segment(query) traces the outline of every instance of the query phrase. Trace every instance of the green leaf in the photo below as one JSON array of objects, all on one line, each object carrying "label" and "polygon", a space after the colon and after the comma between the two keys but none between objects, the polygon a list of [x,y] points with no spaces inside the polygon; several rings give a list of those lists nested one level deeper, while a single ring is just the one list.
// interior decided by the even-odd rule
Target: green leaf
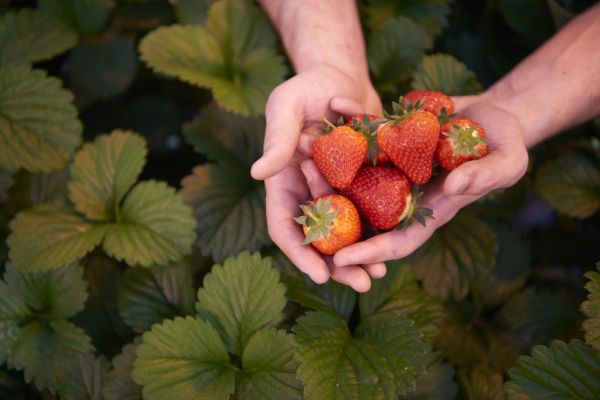
[{"label": "green leaf", "polygon": [[177,0],[173,5],[176,18],[179,23],[184,24],[201,24],[205,22],[208,12],[209,7],[215,0]]},{"label": "green leaf", "polygon": [[275,37],[264,15],[254,6],[248,2],[232,0],[223,0],[214,3],[209,10],[206,26],[197,25],[161,27],[152,32],[143,39],[140,45],[141,58],[157,72],[176,77],[184,81],[197,86],[211,89],[217,101],[226,109],[246,115],[254,115],[263,114],[267,98],[272,89],[281,82],[287,71],[282,57],[274,53]]},{"label": "green leaf", "polygon": [[257,330],[273,325],[280,320],[282,311],[286,303],[285,292],[285,286],[279,282],[279,271],[271,266],[271,259],[261,257],[259,253],[252,254],[245,252],[238,256],[228,258],[223,265],[215,265],[209,274],[204,277],[203,287],[198,290],[198,301],[195,307],[202,319],[203,313],[207,313],[218,322],[224,336],[224,341],[229,351],[237,355],[241,355],[246,344]]},{"label": "green leaf", "polygon": [[413,70],[424,55],[426,50],[432,46],[432,41],[423,28],[412,20],[403,16],[398,16],[384,22],[368,41],[368,56],[369,66],[373,75],[377,78],[385,81],[386,85],[391,85],[390,90],[396,90],[394,85],[410,78]]},{"label": "green leaf", "polygon": [[8,285],[4,281],[0,281],[0,365],[4,364],[9,356],[11,350],[18,339],[19,333],[19,326],[20,322],[29,317],[31,313],[26,304],[19,291]]},{"label": "green leaf", "polygon": [[55,320],[50,322],[34,321],[22,327],[19,332],[19,338],[12,348],[8,363],[9,367],[20,370],[24,370],[25,381],[29,383],[33,380],[39,390],[46,388],[55,389],[62,369],[69,362],[80,353],[89,354],[94,350],[89,338],[81,329],[64,320]]},{"label": "green leaf", "polygon": [[12,179],[13,172],[11,171],[0,168],[0,204],[7,200],[7,191],[13,186],[14,182],[13,177]]},{"label": "green leaf", "polygon": [[416,376],[424,370],[424,358],[425,348],[420,339],[421,333],[406,318],[383,315],[360,324],[353,338],[344,319],[334,315],[317,311],[308,313],[299,319],[295,327],[298,359],[300,363],[297,373],[304,384],[304,395],[306,399],[368,399],[372,398],[395,399],[399,395],[414,389]]},{"label": "green leaf", "polygon": [[548,0],[548,6],[556,29],[560,29],[577,16],[577,13],[572,11],[567,8],[562,6],[558,0]]},{"label": "green leaf", "polygon": [[136,181],[144,166],[147,153],[146,143],[144,139],[135,133],[127,131],[115,130],[109,134],[98,136],[93,143],[86,144],[78,151],[70,168],[71,180],[69,184],[69,196],[77,211],[83,214],[90,220],[103,221],[113,221],[116,217],[123,198]]},{"label": "green leaf", "polygon": [[[597,350],[600,350],[600,273],[593,271],[588,271],[585,275],[589,280],[585,287],[589,293],[587,296],[587,300],[581,305],[581,311],[589,318],[581,324],[585,333],[585,342],[592,346]],[[596,266],[600,272],[600,262]]]},{"label": "green leaf", "polygon": [[64,21],[68,25],[79,32],[84,33],[91,33],[101,31],[108,21],[111,11],[114,6],[114,0],[38,0],[38,7],[42,10],[53,14]]},{"label": "green leaf", "polygon": [[107,372],[102,393],[106,400],[142,400],[142,388],[134,382],[132,375],[133,366],[136,355],[136,350],[139,344],[136,342],[125,345],[121,353],[114,357],[112,361],[112,369]]},{"label": "green leaf", "polygon": [[530,271],[531,252],[528,240],[515,229],[503,225],[495,228],[498,241],[498,253],[496,257],[494,268],[489,275],[483,282],[483,286],[479,293],[484,304],[488,306],[497,306],[504,303],[524,286]]},{"label": "green leaf", "polygon": [[119,314],[136,332],[141,333],[149,329],[153,324],[158,323],[165,319],[193,314],[195,298],[192,275],[189,266],[184,262],[166,267],[146,268],[129,268],[125,273],[119,290],[118,301]]},{"label": "green leaf", "polygon": [[402,316],[412,321],[425,334],[426,338],[431,338],[438,333],[438,324],[443,314],[443,308],[440,301],[424,292],[419,286],[414,274],[407,264],[388,265],[388,273],[384,278],[373,281],[371,290],[359,296],[359,306],[361,319],[365,320],[374,316],[386,315],[393,316]]},{"label": "green leaf", "polygon": [[537,172],[535,182],[535,188],[542,198],[557,210],[571,217],[583,219],[591,216],[600,210],[600,171],[592,162],[581,156],[567,156],[545,163]]},{"label": "green leaf", "polygon": [[87,283],[83,278],[83,269],[76,264],[53,271],[24,273],[8,263],[4,279],[7,284],[19,292],[21,298],[30,310],[37,314],[42,314],[44,318],[57,319],[64,319],[72,317],[83,309],[87,296]]},{"label": "green leaf", "polygon": [[25,8],[18,11],[8,12],[0,17],[0,65],[5,65],[11,63],[33,63],[44,60],[50,59],[74,46],[77,42],[77,37],[75,33],[68,29],[58,20],[52,16],[40,11]]},{"label": "green leaf", "polygon": [[369,2],[366,11],[368,15],[368,21],[372,30],[377,30],[385,21],[398,15],[402,15],[412,19],[425,28],[432,37],[441,33],[448,23],[447,19],[451,11],[450,6],[453,0],[422,0],[418,1],[410,0],[374,0]]},{"label": "green leaf", "polygon": [[101,41],[82,41],[71,51],[69,59],[70,65],[69,76],[74,85],[93,96],[102,99],[106,99],[123,93],[130,85],[134,79],[137,68],[137,57],[133,41],[126,37],[117,35],[105,36]]},{"label": "green leaf", "polygon": [[416,387],[415,391],[399,397],[403,400],[450,400],[454,399],[457,393],[457,386],[453,379],[454,377],[454,367],[450,364],[442,361],[442,356],[438,353],[429,352],[427,355],[427,364],[425,373],[418,376],[416,380]]},{"label": "green leaf", "polygon": [[511,298],[499,311],[494,318],[494,322],[511,336],[513,343],[518,346],[518,353],[528,352],[533,345],[546,343],[562,334],[573,323],[575,312],[574,307],[565,301],[562,296],[546,291],[536,291],[533,287],[528,289]]},{"label": "green leaf", "polygon": [[105,358],[96,358],[87,354],[80,354],[63,369],[61,379],[60,398],[63,400],[102,400],[102,389],[105,379],[107,364]]},{"label": "green leaf", "polygon": [[174,392],[182,399],[196,400],[209,399],[213,400],[228,399],[235,389],[235,367],[229,364],[229,355],[216,330],[207,322],[188,317],[184,319],[179,316],[173,320],[166,320],[160,325],[155,325],[151,331],[145,333],[137,351],[138,356],[134,363],[133,377],[136,382],[143,386],[143,397],[149,400],[159,399],[171,400]]},{"label": "green leaf", "polygon": [[261,117],[246,117],[234,114],[214,105],[209,105],[202,109],[199,116],[183,126],[183,133],[186,141],[192,145],[195,151],[204,154],[212,161],[226,160],[234,163],[240,161],[248,167],[262,155],[265,126],[265,119]]},{"label": "green leaf", "polygon": [[547,0],[503,0],[499,2],[501,11],[510,27],[520,34],[536,43],[540,43],[551,36],[554,32],[554,27]]},{"label": "green leaf", "polygon": [[461,392],[464,393],[464,398],[468,400],[477,400],[481,399],[492,400],[504,400],[503,381],[503,375],[485,366],[481,365],[476,367],[467,369],[460,370],[458,374],[461,387]]},{"label": "green leaf", "polygon": [[441,91],[449,95],[461,95],[476,94],[482,90],[482,86],[477,80],[475,74],[471,71],[461,62],[449,55],[445,54],[433,54],[423,58],[420,64],[414,72],[412,84],[413,89],[435,90]]},{"label": "green leaf", "polygon": [[469,213],[461,213],[437,231],[428,242],[410,257],[410,263],[418,279],[422,280],[425,291],[444,299],[450,298],[461,299],[468,294],[471,287],[480,285],[483,277],[488,276],[493,267],[497,246],[495,232],[482,220]]},{"label": "green leaf", "polygon": [[204,255],[211,255],[217,262],[245,250],[254,252],[270,242],[267,230],[265,210],[265,197],[264,186],[251,178],[247,169],[233,163],[221,162],[216,165],[204,165],[195,167],[192,174],[183,179],[180,193],[188,204],[192,205],[197,223],[198,245]]},{"label": "green leaf", "polygon": [[72,105],[73,94],[61,88],[61,81],[53,77],[48,77],[44,71],[32,69],[28,66],[10,65],[0,68],[0,167],[11,169],[24,168],[30,171],[50,171],[63,168],[75,149],[81,142],[82,125],[77,118],[77,109]]},{"label": "green leaf", "polygon": [[104,250],[110,255],[120,261],[125,261],[129,266],[140,265],[146,267],[156,264],[163,265],[179,260],[190,251],[195,239],[194,229],[195,224],[190,207],[185,204],[180,196],[176,194],[174,189],[163,182],[151,181],[145,181],[136,185],[126,197],[117,223],[110,226],[103,243]]},{"label": "green leaf", "polygon": [[293,337],[280,330],[263,329],[256,332],[248,342],[241,359],[243,377],[237,393],[238,398],[271,400],[276,399],[280,400],[289,399],[302,399],[302,386],[295,373],[298,364],[294,359],[294,350]]},{"label": "green leaf", "polygon": [[10,250],[9,254],[13,264],[19,269],[25,271],[36,271],[56,269],[73,263],[88,253],[101,242],[108,228],[107,224],[96,224],[88,222],[64,207],[50,204],[46,204],[21,212],[11,221],[10,226],[12,233],[7,240]]},{"label": "green leaf", "polygon": [[571,340],[568,344],[561,341],[553,341],[549,347],[543,346],[535,346],[532,351],[532,356],[520,356],[517,365],[509,370],[510,379],[504,386],[508,399],[516,399],[520,400],[531,399],[566,399],[591,400],[596,399],[600,389],[600,357],[592,348],[577,340]]}]

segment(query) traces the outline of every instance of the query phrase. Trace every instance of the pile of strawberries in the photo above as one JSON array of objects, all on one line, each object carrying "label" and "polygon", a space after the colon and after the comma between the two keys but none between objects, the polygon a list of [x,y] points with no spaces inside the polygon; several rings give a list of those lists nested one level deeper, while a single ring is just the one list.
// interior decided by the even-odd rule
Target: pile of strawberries
[{"label": "pile of strawberries", "polygon": [[414,220],[425,225],[425,217],[432,217],[433,211],[419,207],[420,197],[418,187],[428,182],[432,175],[435,163],[449,171],[468,161],[480,158],[487,154],[486,136],[483,128],[475,122],[464,118],[453,118],[454,105],[450,97],[441,92],[434,91],[412,90],[393,105],[393,114],[386,113],[382,119],[372,115],[356,115],[346,120],[340,120],[338,126],[329,123],[330,130],[315,140],[311,151],[315,164],[326,179],[340,193],[321,197],[300,207],[304,214],[295,220],[303,226],[306,243],[310,243],[323,254],[332,255],[340,249],[359,240],[363,230],[361,218],[373,227],[380,230],[389,230],[395,227],[407,227]]}]

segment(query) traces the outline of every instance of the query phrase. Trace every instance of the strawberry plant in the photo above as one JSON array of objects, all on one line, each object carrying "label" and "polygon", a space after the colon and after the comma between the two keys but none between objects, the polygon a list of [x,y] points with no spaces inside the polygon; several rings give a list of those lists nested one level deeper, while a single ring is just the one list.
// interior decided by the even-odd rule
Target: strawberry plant
[{"label": "strawberry plant", "polygon": [[[600,390],[600,175],[600,119],[586,123],[531,149],[529,171],[515,187],[494,191],[464,209],[410,256],[387,263],[388,273],[363,294],[334,281],[316,285],[273,245],[267,231],[264,183],[251,179],[250,166],[261,155],[265,128],[264,106],[272,89],[292,75],[290,63],[265,12],[250,0],[0,0],[0,399],[500,399],[596,399]],[[445,172],[431,169],[433,161],[449,168],[487,153],[485,126],[452,116],[455,105],[437,91],[453,96],[480,93],[513,68],[516,63],[592,2],[581,1],[471,2],[465,0],[357,1],[365,36],[371,79],[385,106],[405,97],[388,116],[348,115],[320,140],[340,147],[318,145],[314,161],[337,191],[355,204],[350,243],[363,233],[424,219],[437,211],[418,208],[420,193],[413,185]],[[304,207],[306,215],[299,218],[311,240],[332,228],[339,213],[324,198]],[[411,126],[427,124],[437,133],[429,138],[414,134]],[[405,149],[401,135],[419,136],[418,149]]]}]

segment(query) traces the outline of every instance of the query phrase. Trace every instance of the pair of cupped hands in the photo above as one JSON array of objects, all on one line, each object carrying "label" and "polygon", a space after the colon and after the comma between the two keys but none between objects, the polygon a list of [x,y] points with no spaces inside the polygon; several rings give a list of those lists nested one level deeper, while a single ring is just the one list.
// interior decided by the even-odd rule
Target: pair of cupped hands
[{"label": "pair of cupped hands", "polygon": [[528,158],[519,118],[502,108],[501,103],[489,91],[475,96],[453,97],[457,114],[478,122],[483,126],[488,137],[488,157],[466,163],[449,173],[439,174],[421,189],[424,193],[422,206],[433,210],[434,219],[428,219],[425,227],[417,223],[404,230],[391,230],[341,249],[333,256],[323,256],[311,246],[303,244],[304,236],[301,227],[292,219],[300,214],[299,205],[333,191],[311,159],[311,144],[320,133],[320,127],[324,117],[330,120],[359,113],[383,114],[382,104],[369,79],[356,77],[328,65],[320,65],[299,73],[273,90],[266,105],[266,127],[263,156],[253,165],[251,172],[254,179],[265,180],[266,190],[266,213],[269,234],[274,242],[301,271],[305,273],[316,283],[324,283],[330,278],[363,293],[371,288],[371,279],[383,277],[386,273],[384,261],[400,259],[409,255],[425,243],[436,230],[450,220],[462,208],[495,189],[512,186],[523,176],[527,168]]}]

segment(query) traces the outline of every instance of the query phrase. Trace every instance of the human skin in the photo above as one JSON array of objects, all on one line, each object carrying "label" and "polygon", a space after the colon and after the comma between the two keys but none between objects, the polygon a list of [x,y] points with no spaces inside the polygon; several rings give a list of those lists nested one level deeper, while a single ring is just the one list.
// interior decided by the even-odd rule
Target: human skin
[{"label": "human skin", "polygon": [[440,227],[447,222],[462,208],[493,190],[514,185],[525,173],[528,161],[527,150],[548,137],[587,120],[600,113],[600,47],[596,42],[600,37],[600,5],[595,6],[566,26],[550,40],[487,91],[479,95],[454,98],[458,115],[478,121],[485,128],[490,152],[486,158],[466,163],[449,173],[440,175],[424,187],[423,206],[434,210],[435,219],[428,220],[426,227],[414,223],[409,229],[384,233],[342,249],[332,258],[322,257],[309,246],[303,246],[301,229],[291,219],[299,213],[298,204],[332,190],[309,158],[311,144],[322,116],[332,119],[337,113],[346,115],[363,112],[381,115],[381,106],[369,80],[363,40],[354,0],[286,2],[275,0],[262,0],[262,5],[280,31],[283,42],[298,74],[274,90],[267,104],[266,112],[267,124],[264,156],[253,166],[252,175],[258,179],[266,179],[268,224],[271,237],[296,266],[319,284],[330,277],[359,291],[369,290],[371,277],[376,278],[385,274],[384,261],[406,257],[422,245]]}]

